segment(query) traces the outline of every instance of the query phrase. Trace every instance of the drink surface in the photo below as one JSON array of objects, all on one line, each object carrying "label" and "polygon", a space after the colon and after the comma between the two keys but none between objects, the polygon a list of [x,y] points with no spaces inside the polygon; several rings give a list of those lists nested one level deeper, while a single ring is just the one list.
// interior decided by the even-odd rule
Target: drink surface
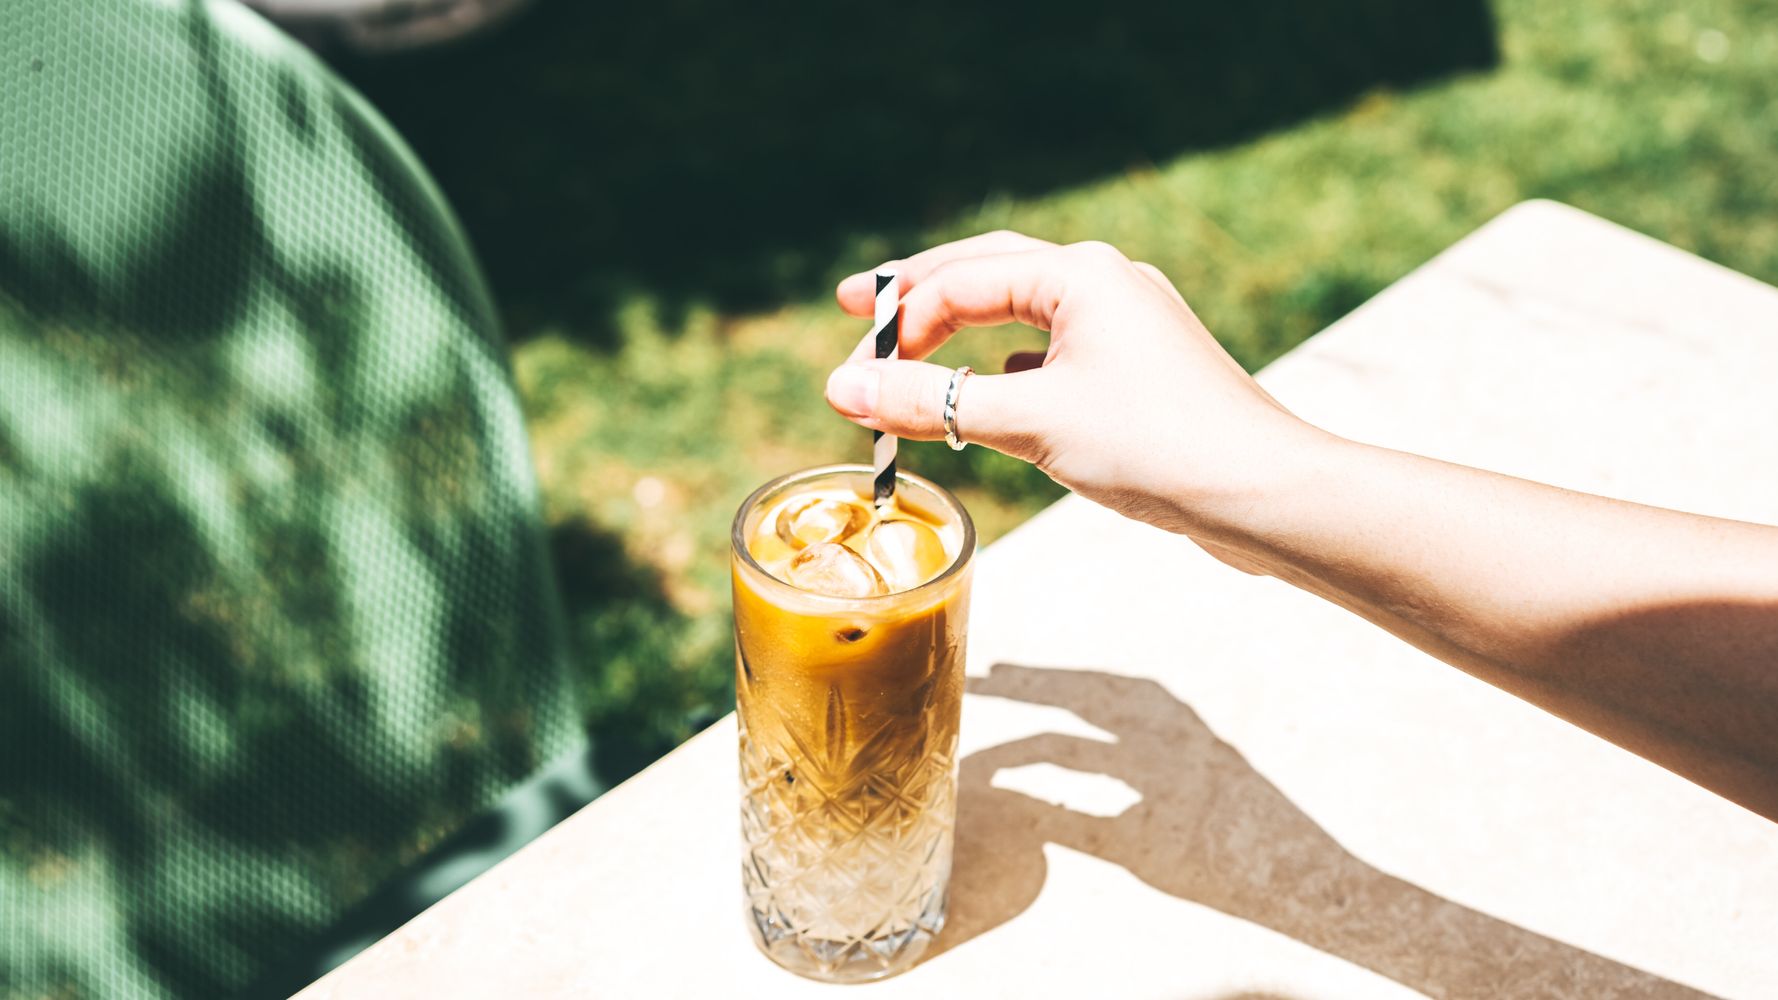
[{"label": "drink surface", "polygon": [[841,483],[792,491],[764,510],[749,538],[749,551],[769,574],[797,588],[836,597],[872,597],[909,590],[933,579],[954,560],[961,543],[961,524],[923,505],[906,491],[899,492],[888,505],[878,509],[852,486]]},{"label": "drink surface", "polygon": [[898,503],[879,513],[868,502],[868,475],[846,472],[791,485],[742,512],[736,538],[752,559],[733,554],[738,694],[743,789],[744,881],[756,940],[776,961],[804,974],[831,980],[878,978],[910,965],[942,924],[955,804],[955,767],[970,568],[964,548],[974,544],[967,518],[955,501],[911,482],[898,491]]}]

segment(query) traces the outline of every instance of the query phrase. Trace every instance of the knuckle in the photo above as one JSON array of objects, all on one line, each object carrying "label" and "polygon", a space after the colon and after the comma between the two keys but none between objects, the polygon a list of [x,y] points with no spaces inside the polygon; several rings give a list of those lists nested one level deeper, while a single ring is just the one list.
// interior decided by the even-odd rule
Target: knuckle
[{"label": "knuckle", "polygon": [[1122,253],[1110,244],[1095,239],[1071,244],[1069,248],[1071,254],[1085,262],[1096,264],[1124,263],[1125,259]]},{"label": "knuckle", "polygon": [[1133,267],[1141,274],[1163,290],[1170,290],[1174,288],[1173,283],[1161,269],[1147,262],[1135,262]]},{"label": "knuckle", "polygon": [[[925,281],[916,286],[905,301],[905,309],[922,313],[931,327],[939,332],[941,336],[961,328],[962,324],[951,296],[950,281],[963,272],[957,266],[960,262],[944,262],[933,269]],[[907,334],[913,325],[904,319],[903,334]]]}]

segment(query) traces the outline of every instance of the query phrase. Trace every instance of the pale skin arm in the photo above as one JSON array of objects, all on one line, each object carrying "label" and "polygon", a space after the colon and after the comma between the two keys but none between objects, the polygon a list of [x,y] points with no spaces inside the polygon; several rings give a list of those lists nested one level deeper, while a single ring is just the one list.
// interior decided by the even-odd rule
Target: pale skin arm
[{"label": "pale skin arm", "polygon": [[[1217,557],[1245,571],[1270,574],[1345,607],[1437,657],[1778,821],[1778,527],[1705,517],[1592,496],[1341,439],[1304,423],[1271,398],[1219,347],[1161,273],[1098,243],[1057,247],[1007,232],[938,247],[902,262],[904,361],[870,361],[865,346],[828,381],[828,401],[856,422],[916,439],[942,438],[939,410],[949,370],[919,361],[961,328],[1020,321],[1051,332],[1044,366],[1016,374],[972,376],[961,393],[957,422],[964,438],[1033,462],[1064,485],[1125,514],[1191,537]],[[871,314],[869,276],[854,276],[839,286],[840,304],[857,316]]]}]

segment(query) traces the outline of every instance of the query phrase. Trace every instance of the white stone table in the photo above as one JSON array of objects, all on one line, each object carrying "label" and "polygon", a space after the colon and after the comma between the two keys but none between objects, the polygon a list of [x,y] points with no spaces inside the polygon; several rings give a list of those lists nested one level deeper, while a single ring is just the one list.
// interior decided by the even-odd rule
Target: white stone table
[{"label": "white stone table", "polygon": [[[1089,997],[1256,998],[1691,995],[1778,998],[1778,826],[1452,669],[1350,615],[1273,580],[1243,577],[1185,542],[1069,497],[982,553],[976,576],[953,915],[938,950],[905,976],[869,986],[831,987],[795,978],[756,954],[744,928],[740,892],[733,718],[714,726],[301,994],[305,997],[777,997]],[[1530,202],[1511,210],[1262,372],[1262,382],[1295,412],[1347,436],[1618,498],[1778,524],[1778,291],[1565,206]]]}]

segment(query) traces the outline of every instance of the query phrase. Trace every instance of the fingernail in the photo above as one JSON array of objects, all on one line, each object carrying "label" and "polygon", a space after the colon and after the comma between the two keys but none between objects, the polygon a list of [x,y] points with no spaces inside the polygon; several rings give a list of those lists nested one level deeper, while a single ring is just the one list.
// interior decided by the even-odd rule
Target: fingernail
[{"label": "fingernail", "polygon": [[873,415],[877,403],[880,377],[878,373],[862,365],[846,364],[834,370],[830,375],[826,388],[826,396],[831,405],[849,417],[861,418]]}]

